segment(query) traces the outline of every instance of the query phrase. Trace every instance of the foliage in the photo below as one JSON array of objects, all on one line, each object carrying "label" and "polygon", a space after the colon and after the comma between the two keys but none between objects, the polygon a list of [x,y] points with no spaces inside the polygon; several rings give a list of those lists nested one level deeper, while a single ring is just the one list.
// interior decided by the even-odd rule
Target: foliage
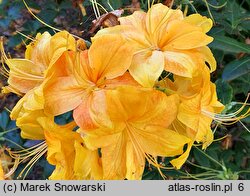
[{"label": "foliage", "polygon": [[[218,97],[222,103],[226,105],[226,111],[234,111],[239,107],[238,102],[244,102],[250,90],[250,38],[248,37],[250,32],[250,0],[199,0],[195,1],[185,0],[177,0],[173,2],[173,7],[186,10],[188,15],[197,12],[213,19],[214,28],[208,33],[215,39],[210,45],[217,62],[217,70],[212,77],[212,81],[216,81]],[[170,179],[250,179],[250,135],[249,131],[250,127],[250,117],[234,125],[226,126],[214,123],[213,128],[217,140],[204,152],[200,150],[199,146],[193,148],[189,157],[189,160],[180,171],[174,170],[163,170],[163,173]],[[64,0],[56,1],[51,0],[35,1],[26,0],[27,3],[40,19],[54,27],[61,29],[65,29],[89,41],[91,36],[88,32],[91,28],[91,22],[95,18],[91,2],[86,0],[81,3],[87,11],[87,15],[83,15],[78,6],[73,6],[71,1]],[[29,43],[29,39],[25,38],[21,34],[28,35],[34,37],[38,32],[53,31],[30,16],[21,0],[3,0],[0,4],[0,29],[2,33],[8,39],[7,47],[11,52],[11,48],[16,48],[12,55],[19,54],[23,47],[23,43]],[[8,148],[17,149],[34,146],[36,143],[20,138],[20,132],[14,122],[10,120],[8,112],[4,109],[0,112],[0,145]],[[26,179],[47,179],[52,172],[53,166],[49,165],[46,160],[43,158],[38,161]],[[125,8],[125,15],[129,12],[128,7],[132,5],[130,0],[100,0],[98,1],[108,12],[114,9]],[[157,169],[148,164],[144,172],[143,179],[162,179]],[[65,124],[72,116],[71,112],[56,118],[57,124]],[[140,0],[141,9],[148,10],[148,3],[144,0]],[[168,165],[170,159],[158,160],[164,165]],[[20,165],[18,169],[20,172],[25,165]],[[22,33],[16,33],[17,30]]]}]

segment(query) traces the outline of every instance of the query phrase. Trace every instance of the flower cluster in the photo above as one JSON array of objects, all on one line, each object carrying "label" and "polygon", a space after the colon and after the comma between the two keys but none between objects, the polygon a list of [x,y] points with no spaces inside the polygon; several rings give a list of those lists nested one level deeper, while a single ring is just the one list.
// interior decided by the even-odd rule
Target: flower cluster
[{"label": "flower cluster", "polygon": [[[194,142],[201,143],[204,150],[213,140],[213,134],[210,127],[213,120],[221,121],[226,120],[236,121],[238,119],[225,119],[217,115],[225,108],[217,99],[215,84],[210,81],[210,73],[216,70],[216,61],[207,45],[214,39],[206,34],[212,28],[212,20],[195,13],[185,18],[181,10],[173,10],[161,4],[155,4],[147,12],[137,11],[131,15],[119,18],[120,25],[100,30],[92,39],[92,43],[88,50],[83,40],[77,40],[69,33],[65,31],[59,32],[52,36],[47,32],[40,34],[27,46],[24,59],[9,59],[5,54],[2,45],[2,55],[9,68],[5,70],[8,75],[8,85],[3,88],[4,93],[14,92],[22,97],[11,112],[11,118],[15,120],[23,138],[44,141],[32,150],[37,153],[34,160],[47,153],[47,159],[50,164],[55,165],[55,169],[49,179],[141,179],[146,161],[160,169],[165,167],[157,162],[157,157],[172,157],[171,163],[173,167],[179,169],[185,163]],[[64,125],[55,124],[54,117],[73,110],[73,121]],[[11,157],[15,158],[15,152],[10,152]]]}]

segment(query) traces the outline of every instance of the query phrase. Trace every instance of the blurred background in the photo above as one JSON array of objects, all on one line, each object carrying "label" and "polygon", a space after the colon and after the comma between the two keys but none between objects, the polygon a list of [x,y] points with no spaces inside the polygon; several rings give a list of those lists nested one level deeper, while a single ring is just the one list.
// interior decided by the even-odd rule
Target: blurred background
[{"label": "blurred background", "polygon": [[[49,31],[52,35],[55,31],[47,25],[63,30],[65,30],[86,40],[90,41],[90,37],[94,35],[97,30],[104,27],[112,26],[117,24],[117,17],[124,11],[123,15],[131,14],[136,10],[148,10],[148,0],[96,0],[99,5],[99,9],[101,17],[97,20],[92,5],[92,0],[29,0],[25,1],[32,12],[48,26],[43,24],[33,17],[25,5],[22,0],[0,0],[0,34],[3,38],[5,51],[12,58],[24,58],[25,45],[29,44],[29,39],[24,36],[34,37],[39,32]],[[171,0],[159,1],[155,0],[156,3],[160,2],[173,8],[179,8],[186,14],[198,13],[209,17],[213,20],[214,26],[209,33],[214,38],[214,42],[209,45],[217,61],[217,69],[212,75],[212,81],[216,83],[218,96],[221,102],[226,106],[225,113],[229,113],[237,110],[241,106],[237,104],[245,101],[250,90],[250,0]],[[213,123],[212,126],[215,136],[215,141],[210,145],[206,151],[200,150],[200,146],[193,147],[192,151],[187,162],[180,171],[172,170],[162,170],[168,179],[250,179],[250,117],[230,126]],[[5,95],[0,93],[0,149],[9,148],[16,150],[27,148],[40,142],[36,141],[25,140],[20,137],[20,130],[16,127],[15,122],[10,120],[9,112],[20,98],[13,94]],[[53,170],[53,166],[49,165],[44,157],[34,165],[26,179],[47,179]],[[147,165],[142,179],[162,179],[157,169],[152,166]],[[0,150],[0,158],[5,164],[5,170],[8,171],[14,165],[13,161],[7,154]],[[71,120],[71,113],[66,113],[68,114],[57,117],[57,122],[63,124]],[[7,78],[0,74],[0,88],[6,84]],[[10,178],[15,178],[25,165],[25,164],[19,166],[17,172]],[[169,159],[160,159],[159,161],[164,165],[169,165]],[[2,70],[2,62],[0,68]]]}]

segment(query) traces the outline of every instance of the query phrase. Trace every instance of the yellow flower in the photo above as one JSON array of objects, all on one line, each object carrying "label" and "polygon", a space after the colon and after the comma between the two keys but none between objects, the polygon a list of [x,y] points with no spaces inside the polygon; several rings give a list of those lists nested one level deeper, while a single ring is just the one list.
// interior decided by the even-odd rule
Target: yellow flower
[{"label": "yellow flower", "polygon": [[100,159],[98,155],[98,151],[89,150],[85,147],[84,142],[81,136],[78,132],[74,132],[71,124],[64,126],[58,126],[52,121],[48,119],[44,118],[39,118],[38,120],[44,128],[45,132],[45,140],[48,147],[47,155],[47,159],[50,164],[55,165],[55,169],[50,177],[51,180],[67,180],[98,179],[102,179],[102,169]]},{"label": "yellow flower", "polygon": [[[176,159],[170,162],[177,168],[180,168],[181,166],[187,159],[192,146],[195,141],[203,143],[203,148],[206,148],[213,140],[213,134],[210,127],[215,115],[223,110],[224,106],[218,101],[215,89],[215,85],[210,82],[210,75],[208,67],[197,66],[199,67],[194,74],[192,78],[188,78],[180,76],[175,75],[173,81],[167,78],[164,79],[157,83],[156,87],[163,91],[167,94],[178,94],[180,98],[180,104],[177,117],[171,125],[171,129],[191,139],[191,140],[186,151],[183,155]],[[206,111],[214,114],[214,116],[204,114]]]},{"label": "yellow flower", "polygon": [[[89,128],[93,126],[92,118],[91,116],[93,104],[97,104],[95,101],[98,91],[103,91],[104,89],[108,89],[118,85],[125,84],[138,85],[133,79],[127,71],[126,73],[128,67],[131,62],[132,55],[132,51],[122,37],[118,35],[106,35],[94,42],[88,51],[78,52],[65,52],[51,68],[50,73],[51,71],[52,77],[48,81],[44,89],[45,103],[45,108],[47,112],[53,115],[59,115],[69,111],[74,110],[73,115],[75,122],[82,128]],[[101,106],[106,103],[104,101],[99,103],[101,108]],[[99,111],[100,115],[103,112]]]},{"label": "yellow flower", "polygon": [[25,54],[25,59],[8,59],[2,48],[2,54],[6,63],[10,69],[9,73],[8,84],[10,84],[2,89],[4,93],[12,92],[21,95],[25,94],[19,101],[13,109],[10,115],[11,119],[17,121],[17,126],[21,128],[21,137],[28,139],[35,139],[39,140],[44,139],[43,129],[37,121],[38,117],[47,117],[53,119],[53,116],[44,113],[44,107],[43,88],[45,80],[50,77],[50,73],[47,73],[50,68],[61,55],[65,51],[69,49],[75,51],[76,49],[76,41],[68,32],[62,31],[52,36],[47,32],[42,34],[38,33],[35,40],[28,45]]},{"label": "yellow flower", "polygon": [[5,178],[4,179],[4,174],[1,161],[0,159],[0,180],[4,180]]},{"label": "yellow flower", "polygon": [[209,83],[211,84],[206,88],[202,89],[202,91],[198,94],[192,98],[190,99],[183,100],[179,108],[179,112],[177,116],[178,120],[188,127],[189,128],[189,136],[193,138],[195,141],[204,143],[203,144],[203,148],[205,148],[209,145],[210,145],[213,140],[213,134],[211,128],[211,124],[214,118],[213,116],[207,115],[207,113],[213,113],[214,115],[221,112],[224,108],[224,105],[219,102],[217,98],[215,85],[213,83]]},{"label": "yellow flower", "polygon": [[155,4],[146,13],[142,11],[137,11],[129,16],[119,18],[121,25],[101,30],[97,33],[96,38],[105,34],[114,34],[121,33],[135,50],[132,63],[129,69],[130,73],[138,83],[146,87],[152,87],[161,74],[163,70],[167,71],[180,76],[191,78],[197,68],[197,60],[203,61],[202,66],[205,66],[205,61],[209,63],[212,71],[214,71],[216,67],[216,63],[212,54],[208,47],[206,45],[212,42],[213,38],[206,35],[206,33],[212,26],[212,21],[209,19],[198,14],[192,15],[184,18],[181,10],[173,10],[161,4]]},{"label": "yellow flower", "polygon": [[4,93],[12,92],[18,94],[24,94],[35,87],[39,86],[44,80],[46,71],[50,65],[54,64],[55,61],[59,58],[62,53],[68,49],[72,50],[76,49],[75,43],[75,39],[66,31],[62,31],[52,36],[47,32],[42,34],[38,33],[34,41],[31,42],[27,47],[25,53],[25,59],[19,59],[16,58],[12,59],[8,59],[3,49],[2,42],[1,45],[1,51],[4,59],[10,70],[8,74],[9,74],[8,83],[9,85],[3,88]]},{"label": "yellow flower", "polygon": [[[160,167],[157,163],[155,157],[160,156],[167,156],[172,157],[183,153],[183,146],[190,141],[187,137],[181,135],[167,128],[176,117],[177,112],[178,96],[175,95],[167,97],[164,93],[158,91],[147,89],[138,89],[137,87],[129,86],[123,86],[113,90],[106,91],[107,113],[106,119],[98,117],[94,119],[99,128],[90,131],[82,130],[84,132],[88,132],[85,138],[86,146],[93,150],[101,148],[103,171],[103,179],[141,179],[145,164],[145,158],[152,164],[158,167]],[[106,123],[106,121],[110,121],[112,123]]]},{"label": "yellow flower", "polygon": [[16,118],[16,124],[21,130],[21,135],[23,138],[37,140],[43,140],[44,138],[44,131],[40,124],[37,120],[40,117],[46,117],[51,119],[53,121],[54,117],[50,115],[45,114],[44,111],[44,104],[43,89],[43,85],[39,85],[41,86],[36,87],[28,92],[18,101],[16,105],[12,110],[11,114],[10,115],[11,119],[15,120]]}]

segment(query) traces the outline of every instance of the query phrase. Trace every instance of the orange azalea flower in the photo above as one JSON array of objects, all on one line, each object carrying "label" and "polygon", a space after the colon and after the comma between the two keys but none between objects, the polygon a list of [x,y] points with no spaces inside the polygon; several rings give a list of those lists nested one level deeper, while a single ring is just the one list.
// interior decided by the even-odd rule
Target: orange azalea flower
[{"label": "orange azalea flower", "polygon": [[164,69],[177,75],[191,78],[193,75],[197,67],[196,61],[199,59],[203,61],[203,65],[206,60],[210,65],[212,71],[214,71],[216,67],[216,63],[212,54],[208,47],[206,45],[212,42],[213,38],[206,35],[206,32],[209,31],[212,26],[212,21],[209,19],[196,14],[184,18],[183,13],[179,10],[173,10],[161,4],[155,4],[146,13],[142,11],[137,11],[129,16],[119,18],[121,25],[99,31],[95,37],[98,37],[104,34],[115,33],[113,34],[121,33],[135,49],[135,53],[129,70],[131,74],[137,82],[146,87],[152,87],[161,74]]},{"label": "orange azalea flower", "polygon": [[[68,111],[74,110],[73,114],[75,122],[82,128],[92,128],[93,124],[91,115],[93,104],[99,107],[99,115],[102,115],[102,111],[100,111],[105,102],[100,102],[98,103],[95,101],[98,91],[102,91],[102,89],[108,89],[118,85],[125,84],[138,85],[126,71],[131,62],[132,52],[133,52],[122,37],[118,35],[106,35],[94,42],[88,51],[78,52],[64,52],[57,62],[51,68],[50,72],[52,76],[44,88],[45,104],[45,108],[47,112],[56,115],[62,114]],[[64,68],[60,67],[64,64]],[[99,92],[98,96],[102,96]]]},{"label": "orange azalea flower", "polygon": [[[131,86],[123,86],[113,90],[106,91],[107,112],[106,119],[97,117],[95,118],[99,128],[90,131],[86,130],[81,130],[88,133],[85,138],[86,146],[93,150],[101,148],[104,179],[141,179],[145,164],[145,158],[151,163],[158,167],[155,157],[160,156],[175,156],[183,153],[183,146],[191,141],[188,138],[168,129],[168,127],[176,117],[177,111],[178,97],[177,95],[167,96],[163,93],[159,91],[148,89],[141,89]],[[110,121],[110,123],[106,123],[106,121]]]},{"label": "orange azalea flower", "polygon": [[66,31],[62,31],[52,36],[47,32],[42,34],[38,33],[35,40],[28,45],[25,54],[25,59],[8,59],[6,55],[3,50],[3,47],[1,47],[4,59],[10,70],[8,74],[9,75],[8,82],[9,86],[3,87],[3,92],[7,93],[12,92],[21,95],[25,94],[19,101],[13,109],[10,115],[11,119],[17,121],[17,126],[21,128],[21,137],[29,139],[37,139],[39,140],[44,139],[43,129],[37,121],[37,117],[48,117],[53,119],[53,116],[50,116],[44,113],[43,83],[46,77],[49,77],[48,71],[50,66],[57,60],[64,51],[68,50],[76,50],[76,42],[74,38]]}]

